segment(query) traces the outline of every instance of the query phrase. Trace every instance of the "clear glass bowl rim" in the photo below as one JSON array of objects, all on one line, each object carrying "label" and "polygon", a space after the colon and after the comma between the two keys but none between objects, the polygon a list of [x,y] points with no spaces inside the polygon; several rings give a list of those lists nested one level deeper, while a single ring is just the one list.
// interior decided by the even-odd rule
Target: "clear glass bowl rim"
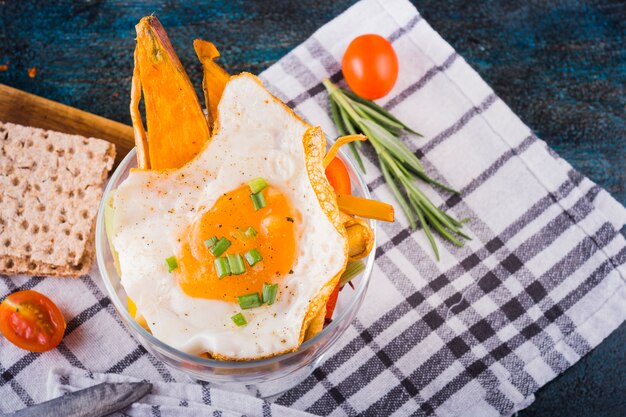
[{"label": "clear glass bowl rim", "polygon": [[[296,351],[268,358],[245,361],[226,361],[204,358],[184,352],[164,343],[143,328],[130,315],[124,303],[119,298],[108,276],[104,258],[104,251],[109,249],[108,245],[102,245],[103,238],[108,241],[104,230],[104,206],[106,198],[112,187],[124,170],[136,157],[136,148],[133,148],[124,158],[117,167],[109,180],[105,189],[100,204],[96,224],[96,249],[97,263],[109,296],[117,310],[121,315],[126,324],[152,345],[168,354],[190,362],[195,365],[225,369],[243,369],[269,365],[283,361],[296,356],[307,350],[345,319],[352,308],[363,297],[372,274],[376,248],[376,221],[370,219],[370,224],[374,232],[375,239],[373,248],[366,260],[366,267],[362,274],[354,294],[346,306],[333,321],[314,337],[300,345]],[[368,186],[358,168],[344,150],[340,149],[338,154],[343,162],[348,166],[348,170],[357,181],[356,185],[363,194],[363,198],[371,198]]]}]

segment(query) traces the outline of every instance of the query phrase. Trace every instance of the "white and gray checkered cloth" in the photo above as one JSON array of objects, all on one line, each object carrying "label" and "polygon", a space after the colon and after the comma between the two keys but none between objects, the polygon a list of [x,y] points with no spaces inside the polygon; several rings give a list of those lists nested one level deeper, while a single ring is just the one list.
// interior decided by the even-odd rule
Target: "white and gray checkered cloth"
[{"label": "white and gray checkered cloth", "polygon": [[[426,187],[432,199],[458,218],[472,218],[466,227],[473,238],[462,250],[439,241],[442,261],[436,262],[422,231],[410,231],[399,209],[396,223],[380,225],[373,282],[356,320],[309,378],[271,403],[247,395],[225,392],[207,385],[180,383],[188,380],[156,360],[125,331],[105,294],[97,270],[77,281],[20,277],[1,277],[0,295],[31,287],[56,299],[68,319],[67,335],[58,349],[42,354],[24,352],[0,337],[0,410],[9,411],[31,405],[67,390],[121,378],[118,374],[154,381],[157,391],[125,412],[129,415],[242,415],[255,416],[316,414],[321,415],[387,415],[488,416],[509,415],[532,402],[535,391],[583,357],[626,319],[626,243],[619,231],[626,222],[626,210],[608,194],[561,159],[524,125],[465,61],[426,23],[408,1],[366,0],[350,8],[261,75],[269,89],[313,124],[319,124],[331,137],[337,133],[328,116],[328,98],[320,81],[325,78],[341,83],[340,59],[349,41],[361,33],[378,33],[392,41],[400,59],[400,75],[394,90],[380,102],[426,138],[406,137],[406,143],[416,152],[434,177],[463,192],[461,198]],[[376,199],[394,201],[370,153],[366,155],[367,180]]]}]

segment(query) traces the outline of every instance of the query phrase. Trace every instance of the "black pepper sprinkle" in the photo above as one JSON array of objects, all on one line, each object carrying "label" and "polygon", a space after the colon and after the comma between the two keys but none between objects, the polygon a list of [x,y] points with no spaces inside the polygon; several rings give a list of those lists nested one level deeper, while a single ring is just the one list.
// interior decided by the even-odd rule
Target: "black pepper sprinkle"
[{"label": "black pepper sprinkle", "polygon": [[294,219],[291,217],[286,217],[287,222],[289,222],[294,223]]},{"label": "black pepper sprinkle", "polygon": [[293,274],[294,272],[295,271],[291,270],[290,269],[289,274]]}]

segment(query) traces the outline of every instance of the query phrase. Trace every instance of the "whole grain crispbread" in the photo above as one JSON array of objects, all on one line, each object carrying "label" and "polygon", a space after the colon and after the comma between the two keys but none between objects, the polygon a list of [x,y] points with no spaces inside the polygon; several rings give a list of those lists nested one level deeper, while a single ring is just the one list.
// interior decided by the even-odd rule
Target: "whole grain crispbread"
[{"label": "whole grain crispbread", "polygon": [[77,277],[88,272],[93,262],[95,220],[105,181],[113,165],[116,147],[108,141],[0,122],[0,274],[22,274]]}]

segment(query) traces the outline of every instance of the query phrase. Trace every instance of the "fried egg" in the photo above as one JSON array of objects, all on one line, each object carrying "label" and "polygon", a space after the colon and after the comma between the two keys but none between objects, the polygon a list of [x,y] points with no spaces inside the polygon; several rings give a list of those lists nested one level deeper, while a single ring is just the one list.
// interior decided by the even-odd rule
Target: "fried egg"
[{"label": "fried egg", "polygon": [[[213,138],[194,159],[179,169],[165,170],[133,170],[117,190],[113,198],[112,243],[119,256],[122,285],[143,315],[152,334],[167,344],[190,354],[207,353],[217,359],[246,360],[268,357],[296,350],[302,342],[308,324],[324,306],[347,263],[347,240],[332,189],[325,176],[322,161],[325,150],[325,141],[321,130],[306,123],[266,90],[255,76],[245,73],[231,78],[225,88],[218,107],[218,116]],[[244,274],[218,277],[213,255],[205,242],[212,237],[228,239],[231,243],[224,254],[242,254],[256,248],[263,259],[252,266],[246,263]],[[242,310],[237,296],[261,292],[266,283],[279,285],[275,303]],[[262,192],[266,201],[265,207],[255,210],[247,181],[262,177],[268,185]],[[248,323],[239,327],[232,318],[240,312]],[[174,256],[178,266],[170,272],[165,260]],[[256,236],[241,236],[250,227],[256,231]]]}]

